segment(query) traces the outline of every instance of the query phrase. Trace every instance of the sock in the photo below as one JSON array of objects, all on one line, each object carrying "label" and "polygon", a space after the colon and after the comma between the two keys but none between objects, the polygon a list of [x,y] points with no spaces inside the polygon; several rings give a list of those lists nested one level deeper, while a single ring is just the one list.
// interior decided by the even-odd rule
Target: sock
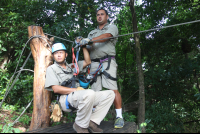
[{"label": "sock", "polygon": [[122,115],[122,108],[120,109],[115,109],[116,111],[116,119],[118,117],[123,118]]}]

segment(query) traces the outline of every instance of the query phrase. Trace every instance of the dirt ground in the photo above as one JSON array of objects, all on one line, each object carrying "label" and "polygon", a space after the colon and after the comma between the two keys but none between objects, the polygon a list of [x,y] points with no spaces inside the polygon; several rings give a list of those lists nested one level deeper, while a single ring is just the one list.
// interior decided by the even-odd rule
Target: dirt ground
[{"label": "dirt ground", "polygon": [[[7,110],[0,110],[0,125],[4,125],[3,126],[8,123],[12,123],[16,120],[12,120],[12,118],[13,116],[18,117],[20,117],[18,116],[22,113],[18,114],[18,113]],[[30,120],[28,124],[24,124],[20,122],[15,123],[13,127],[14,128],[18,128],[23,132],[25,132],[29,130],[29,127],[31,122]],[[62,117],[60,123],[66,123],[67,119],[66,117]],[[22,115],[26,115],[30,117],[31,119],[32,115],[31,113],[25,113]],[[52,120],[50,123],[50,126],[54,125],[53,124]]]}]

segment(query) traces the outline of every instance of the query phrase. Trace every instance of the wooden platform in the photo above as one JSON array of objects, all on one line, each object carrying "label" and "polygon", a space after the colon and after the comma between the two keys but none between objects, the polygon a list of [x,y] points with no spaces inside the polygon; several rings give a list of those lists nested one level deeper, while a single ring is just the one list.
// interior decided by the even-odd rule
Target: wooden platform
[{"label": "wooden platform", "polygon": [[[136,133],[137,127],[137,125],[133,122],[125,122],[125,124],[123,128],[119,129],[114,129],[113,124],[115,123],[111,121],[102,121],[99,127],[100,128],[104,130],[104,133]],[[52,127],[44,128],[39,129],[31,131],[30,131],[24,133],[76,133],[76,131],[74,131],[72,125],[74,124],[72,123],[66,123],[58,125]]]}]

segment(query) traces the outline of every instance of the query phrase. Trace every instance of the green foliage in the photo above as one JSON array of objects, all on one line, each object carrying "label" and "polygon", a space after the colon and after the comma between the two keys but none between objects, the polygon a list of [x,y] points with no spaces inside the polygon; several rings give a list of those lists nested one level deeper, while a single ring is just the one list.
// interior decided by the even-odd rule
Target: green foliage
[{"label": "green foliage", "polygon": [[139,129],[137,131],[138,133],[142,133],[142,129],[147,126],[147,123],[143,122],[145,123],[141,123],[139,126]]},{"label": "green foliage", "polygon": [[127,113],[129,112],[124,112],[122,115],[124,120],[128,122],[135,122],[136,120],[136,116],[131,113],[133,112]]},{"label": "green foliage", "polygon": [[52,122],[54,123],[50,126],[55,126],[63,123],[59,122]]},{"label": "green foliage", "polygon": [[21,130],[17,128],[13,128],[13,125],[11,124],[7,124],[3,126],[1,133],[21,133]]},{"label": "green foliage", "polygon": [[103,121],[108,121],[113,119],[113,115],[109,113],[107,113],[106,117],[104,117]]},{"label": "green foliage", "polygon": [[25,113],[24,115],[20,117],[18,121],[22,123],[27,125],[30,124],[31,119],[32,118],[27,115]]},{"label": "green foliage", "polygon": [[73,113],[71,116],[71,113],[67,113],[67,123],[72,122],[74,122],[76,117],[76,113]]}]

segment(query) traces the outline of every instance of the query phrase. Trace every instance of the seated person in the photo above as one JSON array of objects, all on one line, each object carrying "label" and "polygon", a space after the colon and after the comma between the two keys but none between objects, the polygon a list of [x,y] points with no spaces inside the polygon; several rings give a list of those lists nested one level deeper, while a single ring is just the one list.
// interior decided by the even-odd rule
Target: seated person
[{"label": "seated person", "polygon": [[[62,110],[67,112],[71,112],[72,107],[77,109],[77,115],[75,119],[75,123],[73,125],[73,129],[78,133],[89,133],[90,130],[93,133],[99,133],[103,132],[103,130],[97,127],[104,118],[106,115],[110,107],[113,103],[115,96],[114,92],[112,91],[103,91],[95,92],[92,90],[88,89],[86,90],[80,86],[78,82],[76,82],[76,88],[61,86],[61,82],[62,83],[69,80],[73,77],[74,69],[73,63],[69,64],[65,61],[68,55],[66,51],[66,47],[61,43],[55,43],[52,47],[52,51],[53,57],[55,61],[53,65],[49,66],[46,71],[46,74],[45,89],[61,95],[59,100]],[[84,46],[83,48],[84,60],[82,61],[78,61],[79,72],[83,71],[83,67],[84,68],[91,63],[91,62],[88,51]],[[95,107],[95,111],[92,111],[93,107]]]}]

